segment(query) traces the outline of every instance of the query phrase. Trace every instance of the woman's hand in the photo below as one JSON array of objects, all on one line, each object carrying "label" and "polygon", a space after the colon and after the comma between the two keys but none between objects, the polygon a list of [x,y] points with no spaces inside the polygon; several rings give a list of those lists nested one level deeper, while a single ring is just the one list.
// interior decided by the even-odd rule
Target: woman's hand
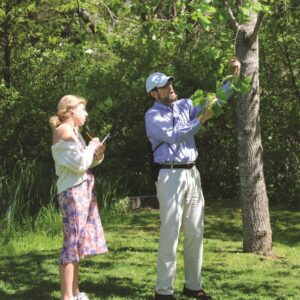
[{"label": "woman's hand", "polygon": [[100,141],[98,137],[96,139],[95,137],[91,139],[91,142],[96,142],[94,143],[100,144]]},{"label": "woman's hand", "polygon": [[99,144],[95,151],[95,155],[97,160],[101,160],[103,157],[106,147],[106,143],[100,143],[99,141]]},{"label": "woman's hand", "polygon": [[91,141],[90,141],[88,146],[94,151],[99,147],[100,143],[100,142],[99,138],[92,138]]}]

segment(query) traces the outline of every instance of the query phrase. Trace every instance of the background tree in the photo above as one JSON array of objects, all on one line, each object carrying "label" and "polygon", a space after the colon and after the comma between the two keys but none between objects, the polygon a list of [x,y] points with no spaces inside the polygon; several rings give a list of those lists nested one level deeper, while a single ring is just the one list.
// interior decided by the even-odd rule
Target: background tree
[{"label": "background tree", "polygon": [[240,181],[241,197],[243,216],[243,229],[244,233],[243,244],[244,251],[249,252],[253,252],[266,255],[274,255],[272,248],[272,234],[269,213],[269,207],[263,171],[262,150],[260,127],[259,106],[260,102],[259,81],[259,53],[258,32],[260,28],[263,16],[262,6],[257,0],[249,1],[248,6],[240,4],[238,9],[243,11],[243,17],[247,19],[244,24],[239,24],[231,9],[227,4],[228,11],[230,15],[232,25],[236,35],[236,54],[238,59],[241,63],[241,76],[247,76],[251,78],[251,88],[247,93],[239,94],[237,105],[237,129]]}]

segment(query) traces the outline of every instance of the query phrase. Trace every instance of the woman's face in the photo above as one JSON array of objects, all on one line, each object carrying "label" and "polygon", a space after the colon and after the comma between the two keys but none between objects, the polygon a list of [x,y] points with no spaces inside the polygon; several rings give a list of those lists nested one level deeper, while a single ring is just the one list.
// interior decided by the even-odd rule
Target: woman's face
[{"label": "woman's face", "polygon": [[86,118],[88,115],[88,114],[84,105],[85,104],[79,104],[77,107],[72,110],[72,115],[74,123],[74,126],[83,126],[86,120]]}]

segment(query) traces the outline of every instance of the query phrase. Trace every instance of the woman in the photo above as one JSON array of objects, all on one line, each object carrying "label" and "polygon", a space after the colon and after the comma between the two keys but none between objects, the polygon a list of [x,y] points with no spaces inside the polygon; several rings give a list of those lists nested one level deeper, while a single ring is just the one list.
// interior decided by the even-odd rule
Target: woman
[{"label": "woman", "polygon": [[83,258],[107,252],[104,234],[99,215],[94,190],[94,180],[93,176],[88,169],[101,163],[104,157],[105,148],[105,144],[101,144],[98,138],[93,138],[87,146],[79,132],[78,128],[84,125],[87,115],[86,108],[86,100],[80,97],[72,95],[66,95],[59,101],[57,115],[50,118],[50,124],[53,129],[53,140],[51,149],[55,164],[56,173],[58,177],[57,184],[59,205],[62,212],[64,240],[59,262],[60,268],[61,300],[88,300],[87,295],[79,291],[78,283],[79,261]]}]

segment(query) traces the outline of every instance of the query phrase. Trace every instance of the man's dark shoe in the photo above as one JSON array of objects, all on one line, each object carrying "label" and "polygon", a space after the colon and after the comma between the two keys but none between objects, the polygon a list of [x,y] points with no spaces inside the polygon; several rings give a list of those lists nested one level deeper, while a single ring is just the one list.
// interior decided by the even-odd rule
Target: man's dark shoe
[{"label": "man's dark shoe", "polygon": [[183,291],[183,295],[187,296],[187,297],[199,299],[204,300],[212,300],[212,297],[208,295],[205,291],[201,289],[199,290],[191,290],[187,288],[184,285]]},{"label": "man's dark shoe", "polygon": [[164,295],[156,293],[155,294],[155,300],[176,300],[176,298],[172,295]]}]

